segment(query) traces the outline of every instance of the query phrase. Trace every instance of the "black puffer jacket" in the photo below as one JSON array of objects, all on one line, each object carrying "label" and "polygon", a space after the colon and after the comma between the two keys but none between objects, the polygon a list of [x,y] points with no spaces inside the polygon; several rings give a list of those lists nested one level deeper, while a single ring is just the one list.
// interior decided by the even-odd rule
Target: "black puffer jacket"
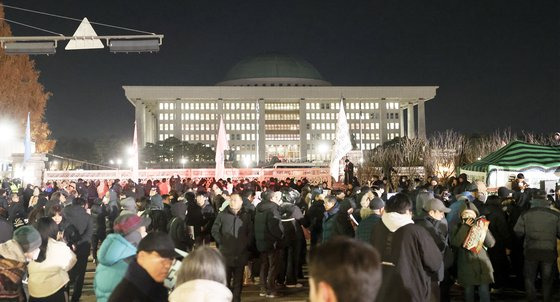
[{"label": "black puffer jacket", "polygon": [[221,212],[217,216],[212,227],[212,236],[218,244],[220,252],[221,252],[225,259],[227,266],[242,266],[246,264],[249,257],[249,248],[253,239],[253,224],[250,213],[246,209],[242,207],[240,211],[236,214],[233,213],[228,206]]},{"label": "black puffer jacket", "polygon": [[281,222],[281,218],[278,205],[269,201],[263,201],[257,205],[255,216],[255,235],[257,248],[259,252],[265,252],[280,248],[283,238],[283,227]]},{"label": "black puffer jacket", "polygon": [[284,231],[284,242],[286,246],[294,243],[292,242],[299,242],[303,236],[303,231],[301,227],[301,221],[304,217],[299,207],[293,204],[285,202],[280,207],[281,218]]},{"label": "black puffer jacket", "polygon": [[91,215],[86,212],[85,208],[78,205],[71,205],[63,208],[63,221],[65,225],[65,229],[72,225],[78,230],[79,239],[75,244],[80,244],[86,242],[91,242],[93,231],[93,221]]},{"label": "black puffer jacket", "polygon": [[560,214],[549,208],[547,200],[532,200],[533,207],[529,210],[520,216],[514,228],[515,234],[520,237],[525,237],[524,242],[524,250],[526,259],[530,260],[547,261],[555,261],[557,257],[556,243],[556,239],[560,237]]}]

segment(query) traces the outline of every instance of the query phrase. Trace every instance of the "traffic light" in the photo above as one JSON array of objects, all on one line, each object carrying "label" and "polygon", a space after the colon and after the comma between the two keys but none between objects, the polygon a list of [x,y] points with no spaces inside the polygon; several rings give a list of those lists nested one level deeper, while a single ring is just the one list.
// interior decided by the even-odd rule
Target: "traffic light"
[{"label": "traffic light", "polygon": [[56,53],[56,47],[57,45],[55,41],[35,41],[31,42],[27,41],[16,41],[12,42],[7,42],[3,43],[3,49],[6,54],[15,55],[23,54],[34,55],[51,55]]},{"label": "traffic light", "polygon": [[109,39],[108,44],[110,52],[117,53],[123,53],[138,52],[136,53],[147,52],[151,53],[154,52],[158,52],[161,41],[158,37],[154,39]]}]

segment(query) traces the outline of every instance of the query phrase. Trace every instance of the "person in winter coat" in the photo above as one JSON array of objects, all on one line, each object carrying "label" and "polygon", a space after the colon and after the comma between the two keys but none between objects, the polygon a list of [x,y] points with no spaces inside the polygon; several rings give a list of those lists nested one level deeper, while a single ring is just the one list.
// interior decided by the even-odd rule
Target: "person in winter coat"
[{"label": "person in winter coat", "polygon": [[[481,301],[490,301],[490,295],[489,284],[494,283],[492,265],[485,248],[480,249],[478,253],[464,248],[463,245],[469,233],[470,229],[474,226],[479,215],[478,209],[469,201],[460,213],[461,223],[452,230],[451,243],[457,250],[457,282],[464,287],[465,301],[470,302],[474,301],[475,293],[475,287],[478,287],[478,294]],[[495,240],[489,230],[487,229],[483,244],[486,248],[490,248],[494,246]]]},{"label": "person in winter coat", "polygon": [[255,236],[257,248],[260,253],[261,266],[260,267],[260,283],[261,289],[260,296],[265,296],[271,298],[277,296],[276,287],[276,280],[280,266],[282,254],[283,228],[279,209],[279,205],[281,201],[281,192],[266,191],[262,194],[263,201],[258,204],[256,208],[255,219]]},{"label": "person in winter coat", "polygon": [[205,246],[201,246],[185,257],[177,274],[177,280],[176,287],[169,297],[170,302],[196,301],[199,302],[228,302],[232,301],[232,293],[226,286],[226,271],[222,257],[218,251],[212,248]]},{"label": "person in winter coat", "polygon": [[[431,276],[438,271],[442,263],[442,255],[434,241],[426,229],[414,223],[412,219],[412,203],[408,196],[402,193],[398,193],[387,201],[382,219],[382,223],[378,223],[373,226],[371,241],[372,245],[379,250],[383,264],[383,273],[384,277],[380,293],[377,298],[381,301],[429,301],[431,294]],[[403,290],[396,289],[393,284],[400,284],[402,282]],[[385,278],[386,274],[395,278]]]},{"label": "person in winter coat", "polygon": [[323,230],[322,243],[323,243],[337,236],[345,236],[353,238],[355,234],[349,216],[352,208],[348,199],[343,200],[342,202],[338,202],[335,196],[326,196],[324,204],[325,208],[322,230]]},{"label": "person in winter coat", "polygon": [[251,216],[247,209],[243,205],[242,198],[237,194],[232,194],[229,206],[223,211],[218,214],[212,228],[212,236],[215,239],[221,253],[225,257],[227,283],[229,288],[233,291],[233,301],[241,301],[241,295],[243,279],[244,267],[248,260],[249,256],[249,248],[253,239],[253,224]]},{"label": "person in winter coat", "polygon": [[305,212],[303,225],[310,231],[311,240],[310,244],[312,248],[321,242],[323,232],[322,229],[322,223],[324,215],[325,209],[324,202],[324,198],[322,194],[322,189],[318,188],[314,188],[309,195],[311,195],[310,199],[311,203],[308,210]]},{"label": "person in winter coat", "polygon": [[533,198],[531,201],[531,209],[523,213],[518,220],[514,228],[515,234],[519,237],[525,238],[523,243],[525,258],[524,268],[525,286],[528,301],[536,301],[535,281],[539,267],[541,272],[544,301],[552,301],[553,275],[553,268],[558,255],[556,241],[560,236],[560,214],[556,211],[550,209],[550,204],[546,197],[546,192],[543,190],[538,190],[533,193]]},{"label": "person in winter coat", "polygon": [[278,279],[280,284],[284,284],[288,287],[302,287],[302,284],[298,283],[298,274],[302,260],[301,256],[302,252],[301,250],[306,246],[302,244],[304,236],[301,224],[303,217],[301,210],[295,204],[300,198],[300,194],[294,189],[287,187],[281,189],[282,197],[282,202],[280,206],[280,211],[284,233],[284,239],[283,244],[284,248],[283,255],[283,264]]},{"label": "person in winter coat", "polygon": [[494,271],[494,278],[495,282],[492,286],[498,290],[507,285],[509,273],[509,265],[507,254],[508,256],[512,246],[512,234],[507,222],[507,218],[501,206],[499,196],[489,196],[486,201],[480,213],[485,216],[488,221],[490,221],[489,229],[496,241],[494,247],[488,249],[488,255],[491,261]]},{"label": "person in winter coat", "polygon": [[381,221],[381,218],[384,212],[385,202],[381,198],[377,197],[376,198],[372,192],[368,192],[362,196],[360,204],[361,204],[361,208],[359,212],[360,218],[361,218],[360,223],[356,229],[355,238],[364,242],[370,242],[371,240],[373,226],[377,223]]},{"label": "person in winter coat", "polygon": [[37,259],[40,251],[39,248],[42,242],[40,233],[33,226],[23,226],[14,231],[12,239],[4,243],[0,244],[0,299],[10,301],[25,301],[26,299],[23,289],[22,281],[25,275],[27,262]]},{"label": "person in winter coat", "polygon": [[8,220],[8,213],[6,209],[0,207],[0,244],[6,242],[12,238],[13,230],[13,225]]},{"label": "person in winter coat", "polygon": [[101,199],[95,198],[92,204],[91,210],[91,214],[93,222],[93,231],[91,247],[92,247],[92,255],[94,263],[98,262],[97,261],[97,254],[98,246],[102,243],[106,236],[106,226],[107,210],[107,206],[103,203]]},{"label": "person in winter coat", "polygon": [[189,203],[188,207],[188,211],[186,217],[187,218],[186,222],[187,226],[192,226],[194,230],[195,241],[197,246],[210,243],[211,235],[211,230],[214,220],[215,216],[213,207],[208,200],[206,193],[202,192],[196,192],[196,202],[193,204]]},{"label": "person in winter coat", "polygon": [[97,302],[104,302],[108,300],[114,289],[124,276],[130,263],[136,254],[136,248],[142,238],[146,236],[146,228],[151,222],[149,218],[145,217],[141,217],[131,214],[126,214],[118,217],[115,221],[114,229],[115,233],[109,234],[100,247],[98,254],[98,261],[93,282]]},{"label": "person in winter coat", "polygon": [[54,221],[48,217],[44,217],[39,219],[35,225],[38,231],[41,235],[42,241],[40,248],[40,252],[37,259],[29,263],[28,268],[28,288],[30,297],[29,301],[53,301],[66,302],[65,286],[69,281],[68,271],[73,267],[76,262],[76,256],[64,242],[57,241],[58,227]]},{"label": "person in winter coat", "polygon": [[420,217],[415,218],[414,223],[426,229],[433,239],[442,254],[442,263],[438,272],[432,275],[432,287],[431,289],[433,301],[440,301],[440,297],[439,282],[443,281],[444,275],[444,268],[443,258],[444,254],[449,247],[448,240],[448,231],[444,213],[448,213],[452,210],[445,206],[441,200],[434,198],[432,198],[425,201],[423,208],[426,214]]},{"label": "person in winter coat", "polygon": [[171,217],[168,223],[167,228],[167,232],[170,236],[175,244],[176,248],[185,251],[189,252],[192,250],[194,243],[194,238],[193,234],[188,234],[185,221],[186,215],[186,206],[187,206],[184,202],[180,201],[171,205],[170,209]]},{"label": "person in winter coat", "polygon": [[20,196],[13,192],[10,198],[10,202],[8,208],[8,214],[9,216],[8,221],[13,224],[17,228],[21,226],[25,225],[24,221],[27,217],[27,213],[22,202],[20,202]]},{"label": "person in winter coat", "polygon": [[91,241],[93,233],[93,221],[91,215],[87,213],[85,208],[87,204],[85,200],[81,198],[74,198],[72,204],[63,209],[63,223],[65,226],[64,231],[67,242],[72,247],[77,258],[77,262],[70,272],[70,279],[73,284],[73,291],[71,301],[76,302],[80,300],[87,264],[87,262],[91,247]]},{"label": "person in winter coat", "polygon": [[175,247],[172,240],[166,233],[154,231],[150,233],[139,242],[137,249],[137,255],[130,263],[124,277],[113,291],[108,301],[113,302],[159,302],[168,300],[168,291],[163,284],[168,275],[174,259],[178,256],[175,251]]},{"label": "person in winter coat", "polygon": [[120,215],[127,214],[137,214],[137,210],[135,201],[133,197],[126,197],[120,201],[120,205],[121,209]]}]

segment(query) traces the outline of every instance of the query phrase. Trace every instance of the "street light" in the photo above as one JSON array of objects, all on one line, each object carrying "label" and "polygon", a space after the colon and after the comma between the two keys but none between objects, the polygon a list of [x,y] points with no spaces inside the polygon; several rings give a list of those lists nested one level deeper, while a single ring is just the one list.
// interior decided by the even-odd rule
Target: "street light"
[{"label": "street light", "polygon": [[120,169],[120,165],[122,164],[122,160],[120,158],[116,160],[116,164],[118,165],[118,169]]},{"label": "street light", "polygon": [[114,160],[110,159],[112,160],[109,160],[109,162],[112,166],[113,165],[115,164]]},{"label": "street light", "polygon": [[246,167],[246,168],[250,168],[251,163],[251,159],[247,156],[245,157],[244,157],[243,161]]},{"label": "street light", "polygon": [[317,148],[317,151],[321,154],[326,154],[329,150],[329,145],[326,143],[320,143]]},{"label": "street light", "polygon": [[181,158],[180,162],[181,162],[183,170],[185,167],[185,163],[186,165],[187,159],[185,158]]}]

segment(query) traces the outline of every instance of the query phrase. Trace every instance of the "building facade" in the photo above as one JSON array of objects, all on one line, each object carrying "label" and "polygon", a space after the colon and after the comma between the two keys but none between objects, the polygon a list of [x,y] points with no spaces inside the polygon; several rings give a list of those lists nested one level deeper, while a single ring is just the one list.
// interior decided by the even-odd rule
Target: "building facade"
[{"label": "building facade", "polygon": [[426,137],[425,102],[435,97],[437,86],[333,86],[322,78],[318,71],[305,60],[283,55],[269,54],[243,60],[231,69],[224,80],[215,86],[123,86],[127,98],[135,107],[139,146],[173,137],[189,142],[215,146],[220,115],[224,118],[230,146],[234,153],[234,160],[248,162],[266,162],[275,157],[287,162],[329,161],[335,135],[337,115],[342,98],[344,104],[354,146],[358,150],[370,150],[384,142],[400,136],[417,137]]}]

